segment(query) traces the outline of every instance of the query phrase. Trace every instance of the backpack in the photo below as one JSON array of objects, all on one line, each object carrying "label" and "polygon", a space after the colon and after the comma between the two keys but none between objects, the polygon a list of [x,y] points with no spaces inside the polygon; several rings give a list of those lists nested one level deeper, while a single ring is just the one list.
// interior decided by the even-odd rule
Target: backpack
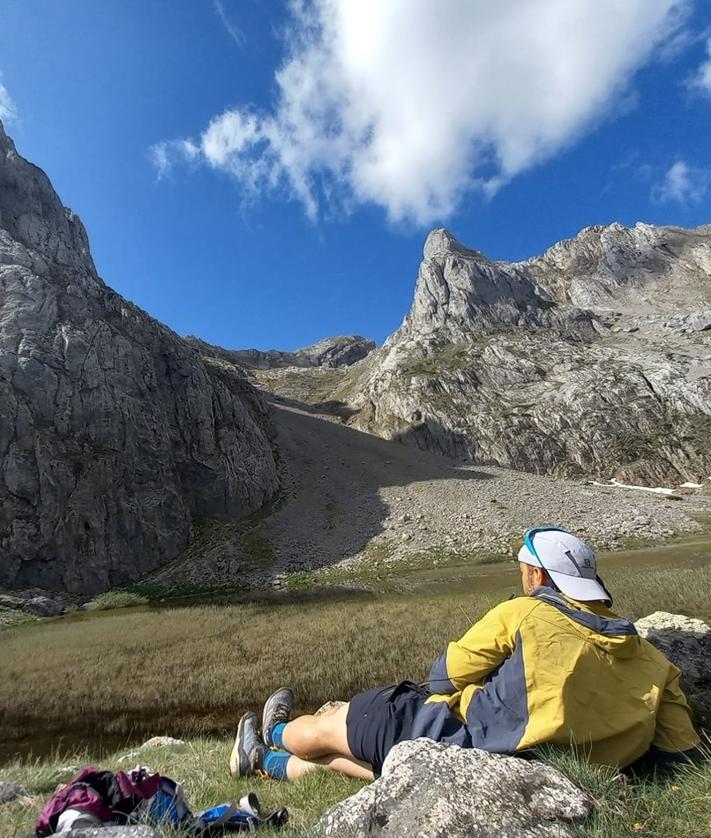
[{"label": "backpack", "polygon": [[138,767],[129,773],[104,771],[88,766],[64,787],[58,789],[42,809],[37,819],[35,835],[40,838],[56,834],[60,819],[69,824],[76,820],[78,826],[82,824],[111,825],[144,822],[188,826],[199,836],[220,835],[225,831],[254,831],[261,825],[281,827],[289,820],[285,807],[263,817],[258,799],[253,793],[244,796],[239,803],[221,804],[193,816],[184,798],[182,786],[171,779],[157,774],[149,774],[147,769]]},{"label": "backpack", "polygon": [[121,772],[100,771],[92,766],[87,766],[66,785],[57,791],[43,807],[36,821],[36,838],[43,838],[55,834],[60,816],[67,810],[73,810],[85,813],[104,823],[128,823],[136,809],[144,802],[152,798],[159,790],[162,778],[157,774],[149,775],[145,769],[137,769],[128,774]]}]

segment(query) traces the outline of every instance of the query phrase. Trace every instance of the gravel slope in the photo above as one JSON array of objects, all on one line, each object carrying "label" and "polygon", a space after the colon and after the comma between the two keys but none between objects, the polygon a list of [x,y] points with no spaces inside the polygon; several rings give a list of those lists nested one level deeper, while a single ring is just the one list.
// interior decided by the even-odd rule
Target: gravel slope
[{"label": "gravel slope", "polygon": [[225,587],[276,584],[285,573],[371,559],[406,559],[422,552],[437,551],[439,556],[458,553],[469,559],[480,550],[511,554],[526,527],[555,522],[588,538],[596,548],[615,548],[631,537],[661,539],[680,533],[702,531],[694,517],[711,513],[711,496],[702,492],[687,492],[681,501],[647,493],[491,467],[475,466],[360,432],[332,418],[274,402],[272,409],[281,464],[283,492],[275,511],[247,529],[227,530],[204,551],[157,574],[155,581]]}]

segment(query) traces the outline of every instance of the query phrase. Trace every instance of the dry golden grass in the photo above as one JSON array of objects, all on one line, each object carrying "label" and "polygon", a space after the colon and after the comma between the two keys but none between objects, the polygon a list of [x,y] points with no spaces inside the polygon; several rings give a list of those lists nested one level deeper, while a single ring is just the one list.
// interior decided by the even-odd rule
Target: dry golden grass
[{"label": "dry golden grass", "polygon": [[[272,689],[285,684],[293,687],[300,711],[311,710],[331,698],[346,698],[363,689],[408,678],[423,681],[434,657],[442,652],[448,640],[460,636],[471,623],[508,592],[516,590],[516,570],[504,571],[500,587],[485,596],[469,590],[476,579],[465,580],[455,591],[437,589],[401,595],[365,596],[339,600],[319,599],[287,604],[190,605],[97,612],[3,630],[0,636],[0,740],[6,752],[27,737],[53,743],[63,734],[74,745],[88,728],[94,742],[103,736],[111,743],[156,732],[178,735],[185,730],[217,731],[231,729],[246,709],[257,709]],[[608,583],[617,596],[617,610],[635,618],[659,609],[708,617],[711,568],[657,569],[644,575],[627,570],[607,570]]]}]

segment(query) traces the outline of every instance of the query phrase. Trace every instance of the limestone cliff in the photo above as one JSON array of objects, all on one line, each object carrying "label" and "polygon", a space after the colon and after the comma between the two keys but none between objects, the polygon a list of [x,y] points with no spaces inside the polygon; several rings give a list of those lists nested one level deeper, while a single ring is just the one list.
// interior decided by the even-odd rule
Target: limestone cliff
[{"label": "limestone cliff", "polygon": [[360,411],[351,421],[361,429],[458,456],[535,472],[613,476],[651,481],[706,478],[711,472],[711,225],[692,230],[639,224],[630,229],[615,224],[585,229],[573,239],[555,245],[542,256],[518,263],[497,262],[464,247],[445,230],[434,230],[427,239],[411,312],[384,345],[350,370],[334,394]]},{"label": "limestone cliff", "polygon": [[178,336],[106,286],[96,273],[84,228],[77,216],[63,207],[45,174],[20,156],[0,124],[0,587],[30,587],[92,593],[138,578],[178,555],[188,543],[193,519],[199,516],[242,516],[259,508],[277,488],[277,478],[267,415],[260,398],[246,380],[209,362]]}]

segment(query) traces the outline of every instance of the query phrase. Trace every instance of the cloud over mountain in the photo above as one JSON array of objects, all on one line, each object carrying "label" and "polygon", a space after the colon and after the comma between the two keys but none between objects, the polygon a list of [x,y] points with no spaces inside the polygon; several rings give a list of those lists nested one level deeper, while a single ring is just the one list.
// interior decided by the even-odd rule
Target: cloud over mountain
[{"label": "cloud over mountain", "polygon": [[0,80],[0,120],[7,122],[17,117],[17,114],[15,105],[6,88]]},{"label": "cloud over mountain", "polygon": [[701,202],[711,185],[711,171],[703,168],[691,166],[685,160],[677,160],[666,172],[663,179],[652,190],[652,199],[659,203],[675,202],[684,205]]},{"label": "cloud over mountain", "polygon": [[382,206],[392,221],[410,220],[423,225],[451,215],[468,191],[491,194],[513,177],[567,147],[611,112],[629,89],[633,74],[678,32],[689,2],[682,0],[521,0],[512,5],[482,0],[360,0],[292,0],[284,63],[275,72],[277,94],[270,110],[236,106],[214,117],[198,139],[169,140],[153,146],[152,157],[163,175],[179,162],[200,160],[233,176],[247,195],[280,192],[300,201],[309,217],[315,218],[324,202],[345,205],[364,203]]}]

